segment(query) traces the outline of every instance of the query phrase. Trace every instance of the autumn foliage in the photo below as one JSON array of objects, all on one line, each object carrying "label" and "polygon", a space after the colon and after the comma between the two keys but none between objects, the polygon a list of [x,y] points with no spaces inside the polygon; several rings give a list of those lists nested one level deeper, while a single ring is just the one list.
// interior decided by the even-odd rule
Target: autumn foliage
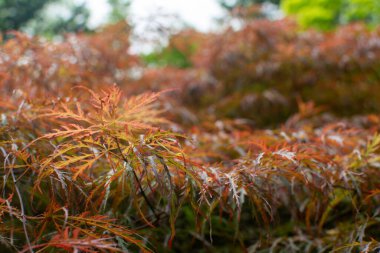
[{"label": "autumn foliage", "polygon": [[139,56],[129,53],[129,27],[124,23],[109,26],[94,34],[67,35],[63,42],[50,42],[16,33],[0,46],[0,162],[2,179],[0,185],[0,252],[309,252],[374,252],[380,248],[380,134],[380,29],[369,30],[360,24],[343,27],[333,32],[300,31],[292,21],[249,21],[238,29],[229,28],[219,34],[202,34],[189,30],[174,36],[168,46],[182,53],[190,64],[186,66],[146,66]]}]

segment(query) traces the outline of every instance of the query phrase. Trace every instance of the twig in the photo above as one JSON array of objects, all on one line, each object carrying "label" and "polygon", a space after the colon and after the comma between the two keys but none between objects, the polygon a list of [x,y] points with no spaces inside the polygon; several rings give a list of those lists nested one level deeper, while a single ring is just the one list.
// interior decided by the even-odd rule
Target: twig
[{"label": "twig", "polygon": [[[154,207],[149,200],[144,191],[140,181],[133,167],[131,165],[130,167],[132,168],[132,172],[134,176],[136,182],[145,201],[150,209],[153,213],[156,219],[156,223],[157,222],[160,220],[160,216],[158,215],[157,214]],[[114,139],[115,139],[117,146],[123,160],[128,164],[129,164],[129,162],[127,158],[124,155],[120,146],[118,138],[115,137]]]},{"label": "twig", "polygon": [[[29,251],[32,253],[34,252],[31,245],[27,230],[26,225],[26,219],[23,202],[21,194],[17,185],[17,181],[15,175],[13,171],[13,168],[10,168],[10,171],[14,185],[14,186],[20,202],[20,207],[22,222],[26,240],[29,248]],[[7,161],[10,154],[8,154],[6,158]],[[16,158],[13,158],[12,164],[14,164],[14,159]]]}]

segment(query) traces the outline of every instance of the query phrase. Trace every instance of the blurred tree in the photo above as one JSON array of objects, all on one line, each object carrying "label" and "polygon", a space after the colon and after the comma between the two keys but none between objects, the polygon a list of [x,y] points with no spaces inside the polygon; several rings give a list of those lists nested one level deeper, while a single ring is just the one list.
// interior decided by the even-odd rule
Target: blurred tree
[{"label": "blurred tree", "polygon": [[355,21],[363,21],[370,25],[375,25],[380,23],[380,1],[378,0],[317,0],[312,1],[308,0],[281,0],[281,7],[286,14],[294,14],[301,25],[306,28],[309,27],[314,27],[323,30],[328,30],[340,24],[344,24]]},{"label": "blurred tree", "polygon": [[2,33],[8,30],[17,30],[22,27],[32,19],[36,17],[37,14],[41,11],[43,7],[49,3],[55,0],[0,0],[0,29]]},{"label": "blurred tree", "polygon": [[78,4],[71,0],[0,0],[0,31],[4,33],[9,30],[23,30],[33,34],[37,34],[51,36],[65,32],[89,31],[88,24],[90,13],[84,3]]},{"label": "blurred tree", "polygon": [[274,4],[279,5],[280,1],[281,0],[219,0],[221,6],[230,11],[231,11],[235,8],[240,7],[248,7],[255,4],[271,3]]},{"label": "blurred tree", "polygon": [[184,29],[178,33],[174,34],[169,38],[168,45],[162,48],[159,48],[152,52],[147,54],[142,55],[142,59],[148,66],[159,67],[170,67],[185,68],[189,68],[193,66],[193,58],[200,49],[205,47],[206,42],[210,38],[210,34],[201,33],[193,29]]},{"label": "blurred tree", "polygon": [[188,68],[192,66],[192,64],[187,55],[186,55],[182,52],[176,48],[166,47],[165,48],[146,54],[142,54],[142,58],[145,64],[149,66],[160,67],[164,67],[168,66],[182,68]]},{"label": "blurred tree", "polygon": [[345,10],[342,14],[342,21],[345,22],[359,21],[363,21],[369,24],[374,25],[380,24],[380,1],[378,0],[349,0],[349,4],[347,5]]},{"label": "blurred tree", "polygon": [[66,1],[56,1],[51,4],[46,6],[39,14],[27,24],[27,29],[33,34],[38,34],[48,36],[52,36],[63,33],[68,32],[77,32],[81,31],[87,32],[91,30],[88,26],[88,21],[90,16],[90,12],[84,3],[80,4],[77,4],[72,1]]},{"label": "blurred tree", "polygon": [[294,14],[300,24],[304,27],[315,27],[319,29],[325,30],[330,29],[336,25],[339,21],[340,12],[343,5],[343,0],[319,0],[315,1],[303,0],[283,0],[281,4],[282,9],[288,14]]},{"label": "blurred tree", "polygon": [[275,19],[282,16],[282,12],[281,12],[279,7],[281,0],[218,0],[218,1],[222,7],[232,14],[233,17],[237,17],[248,20],[253,19],[262,18],[271,19]]},{"label": "blurred tree", "polygon": [[130,0],[108,0],[108,2],[111,8],[111,11],[109,15],[109,20],[112,24],[121,20],[125,20],[127,16],[130,5]]}]

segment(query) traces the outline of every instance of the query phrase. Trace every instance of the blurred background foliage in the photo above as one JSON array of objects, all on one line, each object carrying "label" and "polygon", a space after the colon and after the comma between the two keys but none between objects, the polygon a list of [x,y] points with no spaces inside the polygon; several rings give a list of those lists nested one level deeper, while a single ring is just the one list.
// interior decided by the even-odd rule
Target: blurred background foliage
[{"label": "blurred background foliage", "polygon": [[[189,28],[180,30],[170,35],[167,42],[148,52],[139,53],[139,61],[148,69],[172,68],[187,71],[203,69],[204,73],[192,74],[204,76],[191,85],[192,92],[197,93],[201,89],[207,89],[196,100],[192,98],[183,100],[204,107],[212,106],[216,114],[231,117],[240,116],[254,120],[260,126],[277,123],[295,112],[297,96],[306,97],[313,100],[319,104],[323,104],[335,97],[334,102],[329,102],[331,109],[344,115],[363,110],[374,112],[380,108],[378,102],[368,99],[368,95],[377,91],[377,86],[367,84],[378,80],[377,62],[373,62],[368,52],[364,61],[360,47],[362,39],[354,34],[371,37],[370,30],[375,28],[380,21],[380,1],[374,0],[236,0],[216,0],[226,11],[225,19],[232,23],[237,18],[240,22],[240,27],[231,28],[220,35],[203,33]],[[51,38],[58,35],[70,32],[93,33],[97,28],[89,26],[90,11],[85,4],[79,4],[73,0],[69,1],[55,0],[18,1],[0,0],[0,23],[3,34],[8,30],[21,30]],[[110,7],[108,18],[103,24],[114,24],[121,20],[128,20],[131,0],[107,0]],[[266,22],[274,17],[264,12],[262,7],[268,4],[278,9],[291,18],[297,21],[298,25],[280,20],[278,24],[280,28],[276,29]],[[356,22],[366,23],[366,31],[363,27],[352,29],[340,29],[340,25],[348,25]],[[354,84],[362,83],[362,89],[352,93],[350,88],[341,88],[348,82]],[[253,109],[258,113],[271,107],[270,115],[257,117],[251,115]],[[334,87],[327,93],[315,96],[315,92],[321,87]],[[330,31],[339,27],[333,35],[310,33],[314,29],[319,32]],[[325,75],[323,79],[316,80],[312,73],[323,71]],[[213,86],[212,82],[219,83],[218,91],[206,88]],[[349,31],[353,37],[347,38],[342,35],[343,30]],[[235,94],[228,100],[220,99],[227,94]],[[344,45],[335,46],[333,42],[346,41]],[[301,30],[311,31],[301,35],[297,34]],[[322,54],[324,61],[316,64]],[[340,54],[345,56],[345,61],[340,61]],[[274,105],[269,97],[276,97]],[[359,101],[362,106],[358,107],[354,101]],[[188,80],[198,79],[189,75]],[[355,70],[346,74],[347,69]],[[201,86],[196,82],[207,83]],[[258,26],[267,27],[265,31]],[[294,78],[295,73],[301,78]],[[361,78],[367,72],[365,79]],[[359,64],[360,68],[354,67]]]},{"label": "blurred background foliage", "polygon": [[[43,35],[47,37],[52,37],[60,34],[72,32],[91,32],[95,29],[89,26],[90,11],[84,2],[82,3],[72,0],[0,0],[0,29],[3,34],[7,31],[12,30],[21,30],[33,35]],[[111,10],[108,19],[103,22],[107,23],[114,23],[126,18],[130,1],[128,0],[107,0]]]},{"label": "blurred background foliage", "polygon": [[[277,10],[284,15],[294,17],[303,29],[314,28],[321,30],[329,30],[333,29],[337,26],[347,24],[354,22],[363,22],[372,27],[380,23],[380,1],[376,0],[336,0],[332,1],[328,0],[216,0],[232,17],[238,13],[240,18],[242,13],[235,10],[245,10],[244,18],[279,18],[259,8],[259,6],[266,6],[270,5],[271,10]],[[80,2],[72,0],[0,0],[0,30],[4,33],[9,30],[21,30],[33,35],[37,34],[49,37],[53,37],[59,34],[70,32],[92,32],[97,27],[90,27],[89,23],[90,11],[84,2]],[[190,66],[188,61],[184,57],[178,50],[170,49],[158,49],[155,53],[146,57],[146,60],[154,65],[176,65],[184,67]],[[110,7],[109,17],[102,23],[114,23],[120,20],[128,18],[131,0],[107,0]]]},{"label": "blurred background foliage", "polygon": [[[356,22],[361,22],[367,24],[369,28],[376,27],[380,22],[380,1],[376,0],[277,0],[218,0],[221,6],[228,11],[230,19],[238,18],[244,22],[254,19],[278,19],[277,13],[283,13],[283,15],[295,18],[301,29],[308,29],[310,28],[322,31],[329,31],[334,29],[340,25],[345,25]],[[144,59],[150,66],[177,66],[182,68],[191,67],[190,60],[192,54],[199,45],[188,45],[194,50],[179,50],[174,44],[169,41],[168,46],[147,55]],[[269,11],[259,6],[270,6]],[[273,15],[274,11],[277,14]]]},{"label": "blurred background foliage", "polygon": [[305,0],[282,0],[281,7],[286,14],[294,14],[299,22],[304,28],[313,27],[324,30],[332,29],[338,25],[345,24],[357,21],[362,21],[370,25],[375,25],[380,23],[380,1],[376,0],[336,0],[332,1],[328,0],[317,0],[313,1]]},{"label": "blurred background foliage", "polygon": [[223,7],[228,10],[231,11],[236,8],[239,7],[248,7],[257,4],[271,3],[274,4],[279,5],[281,0],[219,0],[219,2],[222,6]]},{"label": "blurred background foliage", "polygon": [[25,0],[2,0],[0,3],[0,28],[2,32],[9,30],[17,30],[23,27],[27,23],[31,20],[36,17],[39,12],[50,2],[53,0],[37,0],[33,1]]},{"label": "blurred background foliage", "polygon": [[220,4],[229,11],[233,11],[236,8],[245,8],[259,4],[267,4],[269,3],[275,5],[283,11],[287,15],[294,15],[299,23],[305,28],[311,27],[324,30],[329,30],[339,25],[357,21],[361,21],[371,25],[379,24],[380,20],[380,1],[376,0],[306,0],[219,0]]},{"label": "blurred background foliage", "polygon": [[76,4],[72,1],[48,0],[52,2],[44,6],[35,16],[31,17],[30,21],[25,24],[24,28],[32,34],[43,35],[49,37],[59,34],[70,32],[90,32],[91,30],[88,26],[88,22],[90,15],[89,11],[84,4]]},{"label": "blurred background foliage", "polygon": [[109,22],[114,23],[127,18],[129,8],[131,3],[130,0],[108,0],[108,2],[111,7],[111,11],[108,19]]}]

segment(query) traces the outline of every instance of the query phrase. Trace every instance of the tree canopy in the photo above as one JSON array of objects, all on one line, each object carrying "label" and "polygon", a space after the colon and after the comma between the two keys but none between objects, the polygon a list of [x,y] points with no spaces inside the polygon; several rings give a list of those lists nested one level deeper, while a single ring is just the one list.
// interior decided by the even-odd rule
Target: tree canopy
[{"label": "tree canopy", "polygon": [[229,11],[241,7],[245,8],[257,4],[271,3],[279,6],[284,13],[288,15],[294,15],[301,26],[305,28],[312,27],[322,30],[328,30],[340,25],[360,21],[372,26],[380,23],[380,1],[376,0],[297,0],[219,0],[220,5]]},{"label": "tree canopy", "polygon": [[254,4],[272,3],[278,5],[280,2],[280,0],[219,0],[219,2],[221,5],[223,7],[228,10],[231,10],[237,7],[247,7]]},{"label": "tree canopy", "polygon": [[88,23],[90,16],[90,12],[85,4],[77,4],[72,1],[56,1],[46,6],[40,11],[38,15],[29,21],[25,26],[32,34],[36,34],[48,36],[52,36],[63,33],[68,32],[90,31],[91,30],[88,25]]},{"label": "tree canopy", "polygon": [[[85,3],[79,4],[72,0],[32,0],[0,0],[0,31],[3,33],[10,30],[26,30],[32,34],[36,34],[48,36],[52,36],[66,32],[90,31],[92,30],[89,26],[90,12]],[[108,0],[108,3],[111,8],[107,22],[115,23],[126,18],[131,0]]]},{"label": "tree canopy", "polygon": [[281,9],[287,14],[295,15],[300,25],[306,28],[309,27],[313,27],[324,30],[332,29],[338,25],[358,21],[362,21],[370,25],[375,25],[380,23],[380,2],[377,0],[316,0],[312,1],[308,0],[281,0]]},{"label": "tree canopy", "polygon": [[7,30],[17,30],[22,27],[32,19],[36,17],[39,12],[49,3],[55,0],[32,0],[34,1],[26,0],[0,0],[0,30],[3,32]]},{"label": "tree canopy", "polygon": [[129,0],[108,0],[108,4],[110,5],[111,9],[111,11],[109,15],[109,21],[112,23],[117,22],[126,18],[130,5],[131,1]]}]

